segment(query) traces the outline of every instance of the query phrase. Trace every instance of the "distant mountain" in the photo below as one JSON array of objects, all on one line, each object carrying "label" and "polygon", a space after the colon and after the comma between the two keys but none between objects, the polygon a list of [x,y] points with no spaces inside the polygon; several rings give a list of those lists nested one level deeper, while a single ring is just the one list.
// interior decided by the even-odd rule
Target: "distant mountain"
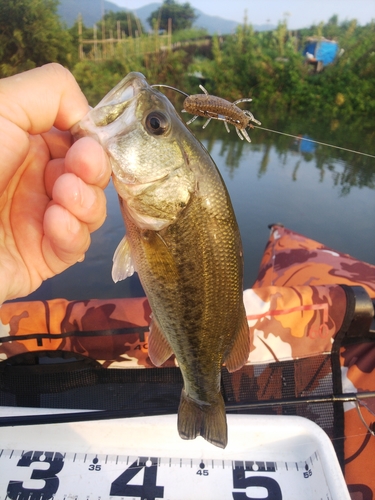
[{"label": "distant mountain", "polygon": [[226,34],[231,33],[235,31],[239,23],[235,21],[229,20],[224,19],[218,16],[214,16],[208,15],[197,9],[195,9],[195,13],[198,17],[194,23],[194,27],[206,29],[210,34]]},{"label": "distant mountain", "polygon": [[[222,17],[208,15],[197,9],[194,9],[197,16],[198,16],[193,26],[197,28],[205,28],[209,34],[219,33],[220,34],[226,34],[234,32],[239,23],[235,21],[223,19]],[[135,9],[134,12],[139,18],[145,28],[150,29],[147,19],[151,13],[158,9],[161,5],[161,3],[151,3],[141,8]]]},{"label": "distant mountain", "polygon": [[142,24],[146,30],[151,30],[151,27],[147,21],[148,16],[149,17],[151,13],[158,9],[161,5],[161,3],[157,3],[155,2],[146,5],[137,9],[133,10],[134,14],[139,18]]},{"label": "distant mountain", "polygon": [[83,19],[84,24],[88,27],[91,27],[102,18],[102,7],[105,12],[112,11],[116,12],[126,10],[112,2],[99,0],[60,0],[58,7],[58,12],[62,20],[70,27],[74,24],[77,19],[79,14],[81,14]]},{"label": "distant mountain", "polygon": [[[73,25],[80,13],[83,19],[84,24],[88,27],[92,26],[101,19],[103,13],[110,11],[117,12],[130,10],[121,7],[114,3],[104,0],[60,0],[58,11],[61,18],[69,27]],[[194,27],[205,28],[209,34],[219,33],[217,34],[228,34],[234,32],[239,23],[216,16],[208,15],[195,8],[195,12],[198,17],[194,23]],[[162,4],[154,2],[132,11],[137,15],[146,30],[151,29],[147,21],[150,14],[159,8]],[[254,25],[256,31],[272,30],[276,26],[268,25],[264,25],[260,26]]]}]

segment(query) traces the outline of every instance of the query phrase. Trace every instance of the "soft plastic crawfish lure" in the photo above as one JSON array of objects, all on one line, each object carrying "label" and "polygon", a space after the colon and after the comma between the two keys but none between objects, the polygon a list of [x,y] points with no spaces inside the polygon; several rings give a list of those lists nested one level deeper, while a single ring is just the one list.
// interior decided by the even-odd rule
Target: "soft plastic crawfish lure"
[{"label": "soft plastic crawfish lure", "polygon": [[222,98],[208,94],[205,88],[201,85],[198,85],[204,93],[202,94],[189,95],[182,91],[171,86],[160,84],[156,84],[151,87],[166,87],[187,96],[183,103],[184,107],[182,111],[195,115],[185,124],[189,125],[199,116],[208,118],[203,126],[203,130],[207,126],[212,119],[223,121],[228,133],[230,132],[228,123],[234,125],[237,133],[241,140],[246,139],[249,143],[251,140],[246,130],[247,127],[254,128],[252,123],[259,125],[262,123],[255,119],[253,115],[250,111],[239,108],[237,104],[241,102],[251,102],[252,98],[241,98],[232,103]]}]

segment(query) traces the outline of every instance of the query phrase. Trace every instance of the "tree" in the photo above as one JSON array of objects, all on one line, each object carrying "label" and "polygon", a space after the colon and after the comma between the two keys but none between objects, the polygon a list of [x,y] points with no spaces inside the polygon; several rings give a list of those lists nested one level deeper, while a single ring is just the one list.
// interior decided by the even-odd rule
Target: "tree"
[{"label": "tree", "polygon": [[71,55],[72,48],[70,35],[63,27],[57,13],[58,0],[7,0],[0,3],[0,77],[8,76],[50,62],[57,62],[68,65]]},{"label": "tree", "polygon": [[191,28],[193,23],[197,17],[191,5],[187,2],[183,4],[179,4],[173,0],[164,0],[162,6],[151,14],[147,20],[152,27],[156,22],[159,29],[168,30],[168,19],[171,17],[173,29],[177,31]]},{"label": "tree", "polygon": [[[118,23],[119,20],[120,36],[123,31],[127,36],[134,36],[137,31],[139,36],[140,36],[144,30],[142,25],[139,19],[131,12],[126,11],[122,11],[116,12],[111,11],[106,13],[104,17],[104,22],[106,37],[109,37],[110,31],[112,31],[113,36],[117,37]],[[102,21],[97,23],[98,31],[98,37],[101,38],[102,28]]]}]

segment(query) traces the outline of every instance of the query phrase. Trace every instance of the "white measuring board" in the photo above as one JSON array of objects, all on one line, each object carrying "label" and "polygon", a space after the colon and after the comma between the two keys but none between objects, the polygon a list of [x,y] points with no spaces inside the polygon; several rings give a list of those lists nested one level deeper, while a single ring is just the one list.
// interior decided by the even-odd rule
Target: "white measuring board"
[{"label": "white measuring board", "polygon": [[32,429],[26,427],[0,428],[0,500],[81,500],[128,499],[155,500],[159,499],[178,500],[223,499],[246,500],[268,499],[277,500],[351,500],[330,441],[323,431],[313,423],[301,417],[228,415],[229,443],[224,451],[198,438],[192,441],[181,441],[176,430],[177,418],[173,416],[149,417],[81,423],[59,424],[36,426]]}]

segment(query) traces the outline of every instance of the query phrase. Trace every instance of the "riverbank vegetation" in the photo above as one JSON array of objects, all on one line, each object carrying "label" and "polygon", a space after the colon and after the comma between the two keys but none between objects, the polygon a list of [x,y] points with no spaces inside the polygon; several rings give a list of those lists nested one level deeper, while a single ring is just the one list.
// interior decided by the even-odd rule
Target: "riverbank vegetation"
[{"label": "riverbank vegetation", "polygon": [[[152,34],[146,33],[138,20],[123,13],[107,13],[103,24],[98,24],[95,31],[77,23],[70,30],[62,24],[57,15],[57,0],[15,0],[0,4],[0,76],[4,77],[52,61],[61,62],[73,72],[92,106],[123,77],[130,71],[141,71],[151,83],[162,83],[177,87],[188,93],[199,93],[198,84],[203,83],[209,92],[232,101],[245,96],[254,98],[250,109],[267,108],[279,113],[307,112],[314,116],[325,114],[332,118],[369,116],[375,113],[375,22],[360,27],[355,20],[340,22],[337,16],[333,16],[327,23],[296,31],[289,30],[286,21],[282,21],[274,31],[255,32],[251,25],[245,22],[231,35],[209,37],[204,31],[188,28],[174,32],[164,44],[155,43],[160,34],[156,28]],[[302,52],[307,39],[312,36],[336,39],[340,48],[340,56],[320,73],[314,73],[312,65],[307,64]],[[106,37],[112,37],[111,51],[99,57],[92,49]],[[126,40],[132,44],[133,50],[124,50]],[[172,100],[179,98],[172,93],[167,94]],[[83,44],[82,40],[92,40],[91,44]]]}]

